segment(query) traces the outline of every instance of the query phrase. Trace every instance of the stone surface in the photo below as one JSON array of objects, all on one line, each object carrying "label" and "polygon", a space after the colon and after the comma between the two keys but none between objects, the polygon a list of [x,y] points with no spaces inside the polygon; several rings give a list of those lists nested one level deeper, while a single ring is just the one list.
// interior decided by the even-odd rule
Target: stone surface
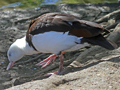
[{"label": "stone surface", "polygon": [[[17,65],[16,65],[8,71],[6,71],[6,66],[7,68],[8,62],[7,56],[6,54],[9,47],[15,40],[24,36],[27,30],[28,24],[29,26],[30,21],[42,14],[48,12],[60,12],[74,15],[80,17],[80,19],[88,20],[91,21],[95,21],[101,17],[111,12],[120,8],[118,3],[114,3],[116,4],[69,4],[55,5],[43,6],[37,11],[34,9],[22,10],[0,11],[0,73],[1,71],[0,78],[0,90],[5,90],[3,89],[12,90],[63,90],[95,90],[119,90],[120,88],[120,61],[119,57],[120,53],[120,48],[117,49],[113,51],[108,51],[104,50],[104,53],[100,52],[93,52],[92,51],[93,55],[87,55],[86,58],[88,61],[82,64],[77,62],[76,66],[68,69],[66,68],[70,66],[70,63],[78,57],[78,55],[85,51],[87,48],[83,50],[78,50],[74,52],[68,53],[65,54],[65,59],[64,70],[68,70],[61,75],[54,75],[48,78],[44,77],[44,73],[45,74],[49,72],[53,72],[57,70],[59,65],[59,61],[58,59],[53,63],[46,67],[47,68],[41,69],[40,67],[36,67],[35,64],[47,57],[50,54],[45,54],[40,57],[40,59],[25,63],[23,62],[31,58],[33,58],[38,55],[28,56],[26,56],[21,59],[21,64]],[[109,22],[104,22],[100,24],[106,26]],[[109,25],[112,24],[114,19],[111,19]],[[81,60],[85,61],[85,58]]]}]

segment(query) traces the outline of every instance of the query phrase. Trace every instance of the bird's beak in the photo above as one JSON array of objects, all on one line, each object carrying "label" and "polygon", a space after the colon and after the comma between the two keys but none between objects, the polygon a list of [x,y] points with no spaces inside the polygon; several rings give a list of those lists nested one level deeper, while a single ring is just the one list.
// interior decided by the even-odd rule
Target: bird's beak
[{"label": "bird's beak", "polygon": [[8,65],[6,70],[9,70],[12,66],[13,68],[13,66],[15,62],[11,61],[10,62]]}]

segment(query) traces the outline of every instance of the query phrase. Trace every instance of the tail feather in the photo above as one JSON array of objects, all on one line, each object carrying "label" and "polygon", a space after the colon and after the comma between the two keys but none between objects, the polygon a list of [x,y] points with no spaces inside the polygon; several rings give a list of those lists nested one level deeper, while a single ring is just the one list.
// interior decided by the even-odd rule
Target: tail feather
[{"label": "tail feather", "polygon": [[117,44],[116,44],[113,42],[109,40],[107,40],[114,48],[114,49],[118,48]]},{"label": "tail feather", "polygon": [[102,35],[98,35],[98,36],[88,38],[84,38],[84,42],[85,41],[89,43],[94,45],[98,45],[105,48],[109,50],[113,50],[117,48],[117,45],[113,42],[104,38]]}]

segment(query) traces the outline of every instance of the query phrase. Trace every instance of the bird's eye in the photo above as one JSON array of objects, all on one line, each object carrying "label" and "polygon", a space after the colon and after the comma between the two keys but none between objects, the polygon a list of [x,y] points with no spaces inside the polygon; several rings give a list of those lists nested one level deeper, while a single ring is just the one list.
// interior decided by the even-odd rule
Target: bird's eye
[{"label": "bird's eye", "polygon": [[11,53],[9,53],[9,56],[11,56]]}]

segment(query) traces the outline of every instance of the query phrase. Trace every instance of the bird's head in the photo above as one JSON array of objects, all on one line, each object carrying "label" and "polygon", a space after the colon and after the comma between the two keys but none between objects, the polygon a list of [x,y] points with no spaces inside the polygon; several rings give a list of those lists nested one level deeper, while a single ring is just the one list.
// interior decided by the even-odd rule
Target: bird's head
[{"label": "bird's head", "polygon": [[8,70],[14,65],[15,61],[17,61],[21,59],[24,55],[24,53],[20,46],[21,42],[20,44],[19,40],[16,40],[10,47],[8,50],[7,54],[9,62],[9,63],[6,70]]}]

